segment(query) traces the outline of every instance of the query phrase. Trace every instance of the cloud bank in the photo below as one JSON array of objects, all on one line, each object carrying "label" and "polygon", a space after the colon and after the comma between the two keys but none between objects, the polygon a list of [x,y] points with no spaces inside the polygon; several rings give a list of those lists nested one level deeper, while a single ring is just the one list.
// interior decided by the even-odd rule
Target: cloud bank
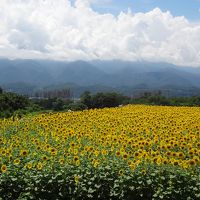
[{"label": "cloud bank", "polygon": [[110,14],[100,14],[92,9],[91,4],[99,1],[97,0],[75,0],[73,3],[69,0],[0,0],[0,57],[15,58],[40,58],[72,60],[81,59],[87,60],[98,59],[104,60],[111,59],[136,60],[159,61],[168,62],[180,65],[200,66],[200,24],[190,22],[184,17],[174,17],[168,12],[163,12],[158,8],[146,13],[132,13],[130,10],[126,13],[122,12],[117,16]]}]

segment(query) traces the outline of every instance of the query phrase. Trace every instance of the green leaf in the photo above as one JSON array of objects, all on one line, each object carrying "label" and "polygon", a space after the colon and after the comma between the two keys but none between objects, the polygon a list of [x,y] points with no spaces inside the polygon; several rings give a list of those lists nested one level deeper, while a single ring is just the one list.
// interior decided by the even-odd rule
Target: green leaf
[{"label": "green leaf", "polygon": [[161,194],[160,196],[159,194],[159,198],[162,199],[165,197]]},{"label": "green leaf", "polygon": [[86,196],[89,198],[93,198],[93,195],[89,194]]},{"label": "green leaf", "polygon": [[99,189],[101,186],[102,185],[95,184],[95,188]]},{"label": "green leaf", "polygon": [[91,188],[89,188],[88,191],[89,194],[91,194],[95,192],[95,190]]}]

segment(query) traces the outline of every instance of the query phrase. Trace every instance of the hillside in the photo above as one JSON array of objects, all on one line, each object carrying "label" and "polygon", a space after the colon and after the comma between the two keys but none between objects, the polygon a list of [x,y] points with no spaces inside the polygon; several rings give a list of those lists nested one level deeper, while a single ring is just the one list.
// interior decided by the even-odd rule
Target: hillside
[{"label": "hillside", "polygon": [[171,64],[165,63],[135,62],[122,61],[118,60],[108,61],[101,61],[97,60],[91,61],[77,61],[69,62],[44,60],[16,60],[0,59],[0,83],[4,88],[23,93],[27,93],[27,87],[29,92],[46,87],[50,88],[67,86],[68,87],[73,86],[75,94],[78,94],[77,90],[82,91],[86,89],[95,91],[102,90],[113,90],[130,93],[137,89],[158,89],[198,91],[200,90],[200,68],[184,67],[176,66]]}]

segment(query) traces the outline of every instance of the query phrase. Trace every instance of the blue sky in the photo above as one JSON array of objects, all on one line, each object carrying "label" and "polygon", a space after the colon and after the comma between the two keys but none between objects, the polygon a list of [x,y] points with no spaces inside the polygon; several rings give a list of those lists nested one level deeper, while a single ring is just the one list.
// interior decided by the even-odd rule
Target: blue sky
[{"label": "blue sky", "polygon": [[172,14],[174,16],[184,16],[188,19],[194,21],[200,21],[200,0],[103,0],[104,3],[100,3],[95,5],[93,5],[93,8],[99,12],[104,13],[108,12],[116,15],[121,11],[127,11],[128,7],[129,9],[130,7],[133,12],[147,12],[155,8],[155,7],[159,7],[162,11],[166,11],[169,10]]}]

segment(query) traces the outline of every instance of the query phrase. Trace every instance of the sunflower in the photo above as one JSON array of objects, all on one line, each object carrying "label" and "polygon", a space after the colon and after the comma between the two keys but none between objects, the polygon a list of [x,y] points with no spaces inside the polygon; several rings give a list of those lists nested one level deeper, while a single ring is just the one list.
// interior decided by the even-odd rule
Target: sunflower
[{"label": "sunflower", "polygon": [[144,169],[140,172],[142,172],[142,174],[146,175],[146,170]]},{"label": "sunflower", "polygon": [[168,160],[167,159],[163,159],[162,163],[165,165],[168,164]]},{"label": "sunflower", "polygon": [[134,156],[135,154],[135,157],[137,157],[139,156],[139,152],[135,152]]},{"label": "sunflower", "polygon": [[43,165],[40,161],[37,165],[37,169],[40,170],[42,170],[43,166]]},{"label": "sunflower", "polygon": [[170,152],[165,153],[168,155],[166,156],[171,156],[173,154]]},{"label": "sunflower", "polygon": [[179,162],[176,160],[175,160],[171,163],[175,166],[179,165]]},{"label": "sunflower", "polygon": [[197,163],[194,162],[196,161],[192,159],[188,161],[188,164],[192,166],[193,166]]},{"label": "sunflower", "polygon": [[27,169],[32,169],[33,165],[31,162],[30,162],[26,164]]},{"label": "sunflower", "polygon": [[104,155],[108,155],[108,151],[107,150],[103,150],[101,151],[102,155],[106,156]]},{"label": "sunflower", "polygon": [[47,143],[45,146],[45,149],[49,149],[50,147],[49,143],[48,145]]},{"label": "sunflower", "polygon": [[173,157],[176,157],[177,155],[176,151],[175,153],[174,151],[172,154]]},{"label": "sunflower", "polygon": [[120,169],[118,173],[121,177],[124,173],[124,170],[122,169],[121,170]]},{"label": "sunflower", "polygon": [[60,158],[59,161],[60,165],[63,165],[65,160],[63,159],[65,158]]},{"label": "sunflower", "polygon": [[162,161],[162,157],[158,156],[156,161],[157,165],[161,165]]},{"label": "sunflower", "polygon": [[127,160],[128,158],[128,154],[126,153],[123,154],[123,159]]},{"label": "sunflower", "polygon": [[6,154],[6,149],[5,151],[4,149],[0,152],[2,156],[5,156]]},{"label": "sunflower", "polygon": [[119,152],[121,151],[117,151],[116,154],[117,157],[119,157],[121,153]]},{"label": "sunflower", "polygon": [[16,159],[13,161],[14,165],[19,165],[20,163],[20,159]]},{"label": "sunflower", "polygon": [[156,157],[154,157],[153,160],[154,163],[157,163],[158,158]]},{"label": "sunflower", "polygon": [[1,168],[2,173],[5,173],[7,170],[7,166],[6,165],[2,165]]},{"label": "sunflower", "polygon": [[200,163],[200,160],[198,156],[194,156],[196,157],[193,157],[193,159],[197,165],[198,164]]},{"label": "sunflower", "polygon": [[74,156],[73,160],[75,161],[79,160],[79,156]]},{"label": "sunflower", "polygon": [[38,151],[42,149],[40,146],[37,146],[37,149]]},{"label": "sunflower", "polygon": [[24,157],[27,156],[28,152],[27,150],[21,150],[20,153],[20,155]]},{"label": "sunflower", "polygon": [[57,150],[55,148],[51,148],[50,152],[52,153],[50,154],[54,156],[57,155]]},{"label": "sunflower", "polygon": [[75,147],[75,143],[73,142],[71,142],[70,145],[71,148],[74,148]]},{"label": "sunflower", "polygon": [[45,154],[43,157],[42,155],[42,160],[45,161],[49,160],[48,159],[48,158]]},{"label": "sunflower", "polygon": [[183,152],[179,152],[178,155],[179,158],[184,158],[184,153]]},{"label": "sunflower", "polygon": [[75,156],[76,155],[78,154],[78,149],[76,147],[73,152]]},{"label": "sunflower", "polygon": [[99,164],[99,163],[96,159],[93,163],[94,168],[96,168]]}]

